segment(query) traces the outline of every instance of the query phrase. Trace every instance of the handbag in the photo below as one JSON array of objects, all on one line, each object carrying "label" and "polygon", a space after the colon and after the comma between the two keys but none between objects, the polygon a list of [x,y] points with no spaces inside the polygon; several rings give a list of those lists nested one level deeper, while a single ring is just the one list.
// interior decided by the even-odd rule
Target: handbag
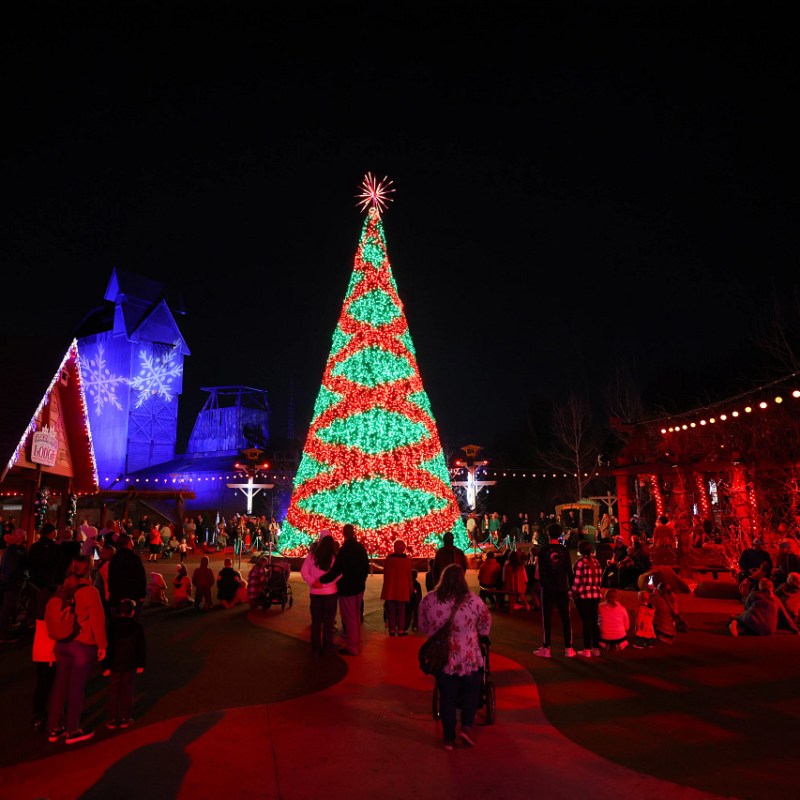
[{"label": "handbag", "polygon": [[676,632],[681,633],[688,633],[688,625],[683,617],[673,611],[673,618]]},{"label": "handbag", "polygon": [[422,643],[419,649],[418,658],[421,671],[428,675],[434,675],[444,669],[448,662],[449,656],[449,650],[450,628],[456,612],[459,606],[455,602],[449,619],[443,626]]}]

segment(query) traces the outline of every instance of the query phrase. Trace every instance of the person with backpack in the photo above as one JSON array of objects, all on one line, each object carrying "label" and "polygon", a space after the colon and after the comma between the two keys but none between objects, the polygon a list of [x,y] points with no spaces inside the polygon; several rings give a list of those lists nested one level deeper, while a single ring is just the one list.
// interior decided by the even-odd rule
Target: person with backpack
[{"label": "person with backpack", "polygon": [[45,612],[45,622],[49,636],[55,640],[56,678],[51,692],[48,713],[48,741],[52,743],[63,739],[70,745],[89,739],[94,735],[92,731],[85,731],[79,726],[83,709],[86,685],[94,665],[106,657],[107,642],[106,619],[100,594],[91,582],[91,557],[81,555],[72,561],[62,585],[48,602]]}]

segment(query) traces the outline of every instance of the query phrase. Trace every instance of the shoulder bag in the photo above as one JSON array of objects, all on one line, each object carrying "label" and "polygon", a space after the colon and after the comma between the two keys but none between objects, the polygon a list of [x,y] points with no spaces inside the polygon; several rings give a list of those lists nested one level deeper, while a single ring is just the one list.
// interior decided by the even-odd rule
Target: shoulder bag
[{"label": "shoulder bag", "polygon": [[429,675],[435,675],[446,667],[449,657],[449,643],[451,626],[459,604],[454,602],[453,610],[447,622],[421,645],[418,654],[419,664],[422,672]]}]

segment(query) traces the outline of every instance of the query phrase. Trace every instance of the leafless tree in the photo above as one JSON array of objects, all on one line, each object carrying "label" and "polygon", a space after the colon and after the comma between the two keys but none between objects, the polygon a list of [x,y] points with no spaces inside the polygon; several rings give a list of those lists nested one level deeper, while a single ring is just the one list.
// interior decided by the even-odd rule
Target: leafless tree
[{"label": "leafless tree", "polygon": [[648,416],[646,407],[639,390],[629,369],[623,364],[615,368],[603,393],[607,413],[611,417],[615,417],[626,423],[635,423],[644,420]]},{"label": "leafless tree", "polygon": [[583,398],[571,393],[564,402],[554,406],[551,430],[551,448],[539,452],[538,457],[541,462],[556,470],[574,475],[576,494],[575,500],[581,499],[585,488],[594,476],[602,446],[603,438],[601,432],[595,427],[589,405]]}]

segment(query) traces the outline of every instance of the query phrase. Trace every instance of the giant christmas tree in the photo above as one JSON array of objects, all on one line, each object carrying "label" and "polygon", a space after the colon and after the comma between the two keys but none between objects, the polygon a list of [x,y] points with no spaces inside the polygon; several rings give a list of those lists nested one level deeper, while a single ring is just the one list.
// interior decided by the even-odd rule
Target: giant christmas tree
[{"label": "giant christmas tree", "polygon": [[324,373],[278,547],[289,556],[303,555],[320,530],[328,528],[338,536],[344,523],[352,523],[371,556],[386,556],[396,538],[405,540],[413,556],[431,555],[445,532],[453,532],[457,545],[465,549],[469,543],[454,495],[428,397],[424,391],[409,330],[388,258],[381,217],[390,186],[367,175],[361,190],[362,205],[368,210],[343,306]]}]

